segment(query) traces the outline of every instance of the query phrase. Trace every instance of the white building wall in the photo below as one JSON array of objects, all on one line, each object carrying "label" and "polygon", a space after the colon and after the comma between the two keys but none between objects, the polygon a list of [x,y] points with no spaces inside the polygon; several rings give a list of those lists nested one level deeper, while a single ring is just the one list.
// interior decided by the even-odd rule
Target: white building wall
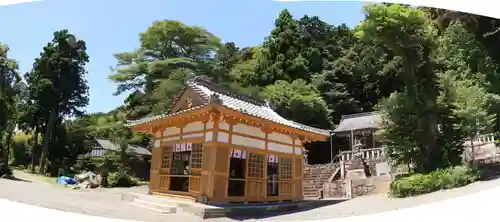
[{"label": "white building wall", "polygon": [[291,146],[269,142],[268,143],[268,150],[276,152],[291,154],[295,153],[294,152],[293,147]]},{"label": "white building wall", "polygon": [[183,133],[187,133],[195,131],[199,131],[204,130],[204,123],[200,121],[196,121],[198,122],[192,122],[187,124],[183,129]]},{"label": "white building wall", "polygon": [[219,129],[228,130],[229,130],[230,127],[228,123],[224,122],[220,122],[219,125]]},{"label": "white building wall", "polygon": [[206,132],[205,135],[205,142],[211,142],[213,139],[213,132]]},{"label": "white building wall", "polygon": [[294,142],[292,138],[288,135],[275,132],[271,132],[273,133],[268,134],[268,139],[270,140],[277,141],[282,143],[291,144],[291,146]]},{"label": "white building wall", "polygon": [[214,122],[211,120],[207,122],[206,125],[206,129],[213,129],[214,127]]},{"label": "white building wall", "polygon": [[261,149],[265,149],[265,142],[264,140],[254,139],[252,138],[235,135],[232,135],[232,144],[248,147],[256,148]]},{"label": "white building wall", "polygon": [[165,129],[163,133],[163,136],[168,136],[180,134],[180,128],[176,127],[169,127]]},{"label": "white building wall", "polygon": [[219,142],[228,143],[229,141],[229,134],[224,132],[218,132],[217,141]]},{"label": "white building wall", "polygon": [[237,124],[233,126],[233,132],[241,133],[242,134],[254,136],[262,138],[265,138],[265,134],[261,129],[256,127],[250,126],[243,124]]},{"label": "white building wall", "polygon": [[184,135],[183,134],[182,139],[186,139],[197,138],[203,137],[204,133],[194,133],[196,134],[192,134]]}]

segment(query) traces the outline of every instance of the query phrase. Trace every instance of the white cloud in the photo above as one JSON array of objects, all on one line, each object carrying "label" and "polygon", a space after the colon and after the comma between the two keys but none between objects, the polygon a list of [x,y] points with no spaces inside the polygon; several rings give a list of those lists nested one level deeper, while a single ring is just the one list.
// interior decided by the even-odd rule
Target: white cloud
[{"label": "white cloud", "polygon": [[42,0],[0,0],[0,6],[9,5],[25,3],[31,2],[44,1]]}]

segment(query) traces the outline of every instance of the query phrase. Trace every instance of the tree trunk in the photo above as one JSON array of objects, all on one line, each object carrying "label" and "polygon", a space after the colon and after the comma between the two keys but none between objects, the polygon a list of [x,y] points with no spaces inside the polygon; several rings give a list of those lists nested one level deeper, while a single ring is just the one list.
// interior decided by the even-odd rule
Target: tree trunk
[{"label": "tree trunk", "polygon": [[471,154],[471,164],[474,168],[475,164],[475,151],[474,142],[473,142],[475,138],[474,136],[470,138]]},{"label": "tree trunk", "polygon": [[9,162],[9,155],[11,147],[13,134],[13,131],[9,131],[7,134],[6,139],[6,145],[4,151],[4,162],[8,164]]},{"label": "tree trunk", "polygon": [[43,139],[43,143],[42,150],[39,163],[39,174],[44,174],[45,172],[46,163],[48,151],[51,139],[52,139],[52,133],[55,126],[55,122],[57,117],[57,107],[53,107],[55,108],[52,108],[49,117],[48,124],[47,124]]},{"label": "tree trunk", "polygon": [[32,150],[31,165],[31,173],[35,173],[36,161],[37,156],[38,152],[39,138],[39,128],[37,127],[36,126],[34,131],[35,133],[33,138],[34,142]]}]

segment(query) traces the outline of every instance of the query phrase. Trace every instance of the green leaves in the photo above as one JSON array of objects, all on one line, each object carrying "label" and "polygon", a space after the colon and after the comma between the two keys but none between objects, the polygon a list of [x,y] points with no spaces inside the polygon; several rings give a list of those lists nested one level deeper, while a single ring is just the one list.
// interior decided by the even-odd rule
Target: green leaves
[{"label": "green leaves", "polygon": [[[265,87],[263,91],[263,96],[271,101],[276,111],[285,117],[302,123],[307,123],[313,126],[328,128],[332,126],[332,124],[329,120],[330,111],[327,106],[327,105],[313,85],[307,84],[307,82],[301,79],[297,79],[290,83],[282,80],[276,81],[275,84]],[[308,115],[304,115],[304,113],[308,113]]]},{"label": "green leaves", "polygon": [[[220,39],[201,27],[193,26],[187,26],[178,21],[172,20],[155,21],[145,32],[140,34],[140,48],[132,52],[126,52],[115,54],[117,61],[117,66],[112,70],[113,74],[107,77],[118,85],[115,95],[130,91],[135,92],[128,98],[128,117],[138,118],[143,116],[168,112],[174,98],[180,90],[186,79],[187,74],[191,72],[198,73],[217,79],[222,75],[214,68],[218,62],[214,55],[221,50]],[[139,96],[142,92],[145,96]]]},{"label": "green leaves", "polygon": [[[8,155],[12,137],[12,134],[14,130],[18,116],[20,95],[20,78],[18,74],[18,63],[8,57],[9,48],[7,46],[0,43],[0,158],[0,177],[6,175],[10,176],[11,172],[8,166]],[[4,140],[4,135],[6,139]]]}]

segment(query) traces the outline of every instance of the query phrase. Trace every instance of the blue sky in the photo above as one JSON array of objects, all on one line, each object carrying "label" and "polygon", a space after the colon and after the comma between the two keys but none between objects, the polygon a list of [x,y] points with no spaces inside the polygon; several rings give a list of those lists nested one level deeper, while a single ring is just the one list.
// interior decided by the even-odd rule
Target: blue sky
[{"label": "blue sky", "polygon": [[122,104],[125,96],[113,96],[116,86],[106,78],[110,73],[110,68],[116,66],[116,61],[113,57],[114,53],[135,50],[139,45],[138,34],[144,31],[156,20],[169,19],[178,20],[189,25],[198,25],[207,29],[224,41],[233,41],[240,47],[250,46],[260,44],[273,28],[275,20],[282,9],[286,8],[297,18],[305,14],[318,16],[323,20],[332,24],[345,23],[351,27],[359,23],[364,18],[361,12],[362,2],[274,2],[270,0],[90,0],[45,0],[45,1],[0,7],[0,26],[2,30],[0,36],[0,41],[10,47],[10,57],[17,60],[20,65],[20,70],[23,74],[31,68],[35,57],[39,55],[44,45],[52,39],[53,32],[62,29],[67,29],[81,39],[86,41],[91,62],[87,66],[88,74],[87,78],[90,88],[90,105],[85,109],[89,112],[106,112]]}]

